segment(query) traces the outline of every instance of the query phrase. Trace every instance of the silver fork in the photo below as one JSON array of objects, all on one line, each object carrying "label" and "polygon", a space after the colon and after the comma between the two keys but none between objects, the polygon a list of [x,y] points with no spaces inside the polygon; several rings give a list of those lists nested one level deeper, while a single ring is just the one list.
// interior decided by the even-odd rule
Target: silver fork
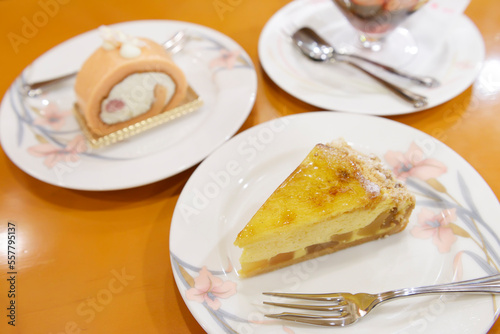
[{"label": "silver fork", "polygon": [[[55,85],[64,81],[72,78],[76,76],[78,72],[74,72],[65,75],[50,79],[36,82],[32,83],[24,83],[22,86],[22,90],[26,95],[30,97],[34,97],[38,96],[43,93],[44,89],[49,86]],[[189,39],[187,34],[182,30],[175,33],[172,37],[165,41],[162,45],[167,52],[172,55],[180,51],[184,46]]]},{"label": "silver fork", "polygon": [[399,289],[376,294],[360,293],[353,294],[347,293],[309,294],[281,293],[264,292],[263,294],[269,296],[291,298],[314,301],[314,303],[305,304],[291,303],[280,303],[263,301],[267,305],[314,311],[321,311],[316,314],[283,312],[279,314],[266,314],[267,317],[315,325],[326,326],[344,326],[352,324],[356,322],[368,314],[373,308],[382,303],[404,297],[420,295],[452,293],[464,293],[493,294],[500,293],[500,273],[492,276],[446,284]]}]

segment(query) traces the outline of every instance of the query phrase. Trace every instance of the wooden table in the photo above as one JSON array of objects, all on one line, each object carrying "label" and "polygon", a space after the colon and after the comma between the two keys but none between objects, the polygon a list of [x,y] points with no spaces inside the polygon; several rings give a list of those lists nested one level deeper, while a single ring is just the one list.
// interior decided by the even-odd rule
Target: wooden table
[{"label": "wooden table", "polygon": [[[196,166],[167,179],[134,189],[104,192],[73,191],[46,184],[27,175],[12,163],[2,151],[0,155],[0,189],[1,281],[0,304],[2,311],[1,332],[16,333],[78,333],[80,328],[84,333],[203,333],[202,329],[188,310],[175,284],[169,258],[169,236],[170,220],[180,192]],[[268,78],[260,65],[257,50],[259,35],[267,20],[289,1],[197,0],[180,1],[162,0],[147,0],[142,2],[79,0],[0,0],[1,21],[0,60],[2,67],[0,92],[4,93],[21,71],[37,57],[52,47],[74,36],[104,24],[143,19],[164,19],[194,22],[218,30],[237,41],[249,54],[256,67],[258,78],[258,92],[255,106],[240,131],[276,117],[312,111],[318,109],[289,96]],[[496,0],[473,0],[466,12],[482,33],[487,48],[484,68],[472,86],[450,101],[429,110],[389,118],[421,130],[439,139],[461,155],[482,175],[498,197],[500,193],[500,75],[500,2]],[[7,291],[6,236],[9,221],[15,223],[17,236],[17,315],[15,328],[6,324]],[[102,289],[111,291],[109,303],[91,305]],[[76,312],[87,302],[86,316]],[[28,31],[25,25],[37,22],[34,30]],[[500,322],[490,332],[500,332]]]}]

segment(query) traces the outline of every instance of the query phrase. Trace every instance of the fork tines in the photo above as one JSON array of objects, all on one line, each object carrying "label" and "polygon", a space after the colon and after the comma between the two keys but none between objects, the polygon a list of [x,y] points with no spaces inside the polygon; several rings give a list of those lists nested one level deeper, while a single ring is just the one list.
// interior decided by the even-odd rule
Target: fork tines
[{"label": "fork tines", "polygon": [[[343,319],[349,314],[348,305],[344,298],[337,294],[304,294],[282,293],[273,293],[265,292],[264,295],[276,297],[291,298],[303,300],[308,300],[322,303],[312,304],[314,303],[306,304],[282,303],[264,301],[263,303],[267,305],[281,307],[306,310],[325,312],[328,312],[328,315],[323,315],[319,314],[313,315],[285,312],[277,314],[267,314],[264,316],[271,318],[298,322],[319,325],[330,326],[334,325],[339,326],[343,325]],[[325,304],[324,302],[329,302]]]},{"label": "fork tines", "polygon": [[291,321],[308,324],[322,326],[343,326],[351,324],[345,320],[347,319],[343,316],[327,315],[310,315],[294,313],[284,312],[279,314],[267,314],[264,316],[271,318],[283,320]]}]

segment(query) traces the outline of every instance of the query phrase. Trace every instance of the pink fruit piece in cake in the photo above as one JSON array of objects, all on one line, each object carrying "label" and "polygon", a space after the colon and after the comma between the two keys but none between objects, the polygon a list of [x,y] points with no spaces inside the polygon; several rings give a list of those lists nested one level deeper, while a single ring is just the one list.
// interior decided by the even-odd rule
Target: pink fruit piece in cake
[{"label": "pink fruit piece in cake", "polygon": [[122,100],[116,99],[112,99],[114,100],[111,100],[106,104],[105,109],[108,112],[115,112],[121,110],[125,105],[125,104]]}]

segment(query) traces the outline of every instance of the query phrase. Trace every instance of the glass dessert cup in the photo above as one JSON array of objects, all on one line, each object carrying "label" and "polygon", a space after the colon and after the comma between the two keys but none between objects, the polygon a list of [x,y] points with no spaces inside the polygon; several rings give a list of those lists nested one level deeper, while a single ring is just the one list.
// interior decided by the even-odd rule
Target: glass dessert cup
[{"label": "glass dessert cup", "polygon": [[363,49],[377,52],[383,49],[385,40],[396,28],[410,16],[421,8],[421,7],[430,0],[332,0],[351,25],[358,33],[358,39]]}]

